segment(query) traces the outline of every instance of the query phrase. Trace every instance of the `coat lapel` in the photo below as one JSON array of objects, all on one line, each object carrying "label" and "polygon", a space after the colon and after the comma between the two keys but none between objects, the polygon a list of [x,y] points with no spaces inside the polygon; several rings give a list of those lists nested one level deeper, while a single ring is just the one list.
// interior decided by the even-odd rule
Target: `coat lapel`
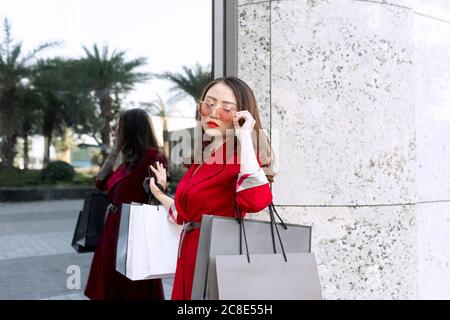
[{"label": "coat lapel", "polygon": [[[226,142],[209,157],[208,161],[205,161],[198,169],[199,164],[193,164],[188,171],[185,176],[186,180],[183,179],[177,189],[177,193],[175,197],[175,201],[177,205],[178,212],[182,211],[182,216],[187,216],[186,207],[187,203],[186,199],[188,191],[192,189],[195,185],[206,182],[221,173],[226,167],[226,157],[227,155],[225,147],[229,145]],[[216,160],[213,164],[211,160],[219,158],[222,157],[222,161],[218,161]],[[229,147],[233,147],[232,145]]]},{"label": "coat lapel", "polygon": [[205,163],[193,174],[199,165],[193,165],[190,169],[186,174],[187,175],[186,180],[184,179],[180,183],[177,188],[177,192],[175,198],[176,207],[179,215],[183,216],[183,219],[189,221],[189,214],[187,211],[187,201],[188,193],[194,186],[198,184],[206,181],[212,178],[224,170],[225,164],[216,163],[210,164]]},{"label": "coat lapel", "polygon": [[226,146],[228,145],[226,142],[219,148],[198,168],[199,165],[195,165],[195,166],[191,172],[190,187],[206,181],[212,178],[220,173],[225,169],[227,152],[226,154]]},{"label": "coat lapel", "polygon": [[218,174],[224,169],[225,165],[224,163],[213,163],[211,164],[203,163],[196,173],[191,177],[191,183],[190,187],[191,187],[199,183],[204,182],[204,181],[212,178]]}]

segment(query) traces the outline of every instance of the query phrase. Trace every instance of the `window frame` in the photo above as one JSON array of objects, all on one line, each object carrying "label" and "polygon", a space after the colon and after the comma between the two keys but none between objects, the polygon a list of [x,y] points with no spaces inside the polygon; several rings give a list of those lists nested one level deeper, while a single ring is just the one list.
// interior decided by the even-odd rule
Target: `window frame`
[{"label": "window frame", "polygon": [[237,71],[238,59],[237,55],[238,25],[238,0],[212,0],[212,75],[214,79],[217,78],[227,76],[237,76]]}]

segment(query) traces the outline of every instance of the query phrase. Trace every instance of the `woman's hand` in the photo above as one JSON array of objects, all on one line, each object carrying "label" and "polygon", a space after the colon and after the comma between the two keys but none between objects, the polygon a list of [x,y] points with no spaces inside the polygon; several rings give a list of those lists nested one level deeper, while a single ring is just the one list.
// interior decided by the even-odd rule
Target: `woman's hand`
[{"label": "woman's hand", "polygon": [[[97,176],[97,180],[102,181],[112,172],[114,171],[114,166],[119,155],[119,150],[116,144],[113,144],[112,148],[110,149],[108,154]],[[107,150],[104,146],[105,145],[101,146],[102,150]]]},{"label": "woman's hand", "polygon": [[[252,139],[252,132],[256,123],[255,119],[252,116],[249,111],[245,110],[245,111],[236,112],[233,119],[236,135],[238,139],[241,146],[240,155],[240,173],[249,173],[256,172],[259,168],[259,164],[256,155],[256,149],[255,151]],[[239,124],[239,119],[245,119],[244,125],[240,126]]]},{"label": "woman's hand", "polygon": [[117,158],[117,157],[119,153],[119,149],[117,144],[115,140],[114,139],[113,143],[112,147],[111,147],[109,155],[110,155],[115,158]]},{"label": "woman's hand", "polygon": [[149,167],[154,174],[156,178],[156,182],[154,177],[151,177],[149,183],[150,190],[155,197],[157,197],[163,194],[164,194],[157,186],[155,182],[159,183],[166,191],[167,185],[167,177],[166,170],[161,163],[157,161],[155,164],[155,167],[151,165]]},{"label": "woman's hand", "polygon": [[119,153],[118,146],[118,128],[117,125],[113,132],[112,139],[112,146],[110,150],[110,154],[112,153],[117,155]]},{"label": "woman's hand", "polygon": [[[235,112],[233,119],[235,132],[238,139],[239,139],[244,135],[248,135],[250,136],[254,127],[256,123],[255,119],[252,116],[249,111],[245,110],[243,111]],[[243,119],[245,120],[244,124],[241,127],[238,120]]]}]

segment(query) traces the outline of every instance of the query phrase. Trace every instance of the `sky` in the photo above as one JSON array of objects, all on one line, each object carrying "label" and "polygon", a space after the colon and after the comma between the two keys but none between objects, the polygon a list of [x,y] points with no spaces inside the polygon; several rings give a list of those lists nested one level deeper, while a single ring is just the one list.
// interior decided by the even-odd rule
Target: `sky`
[{"label": "sky", "polygon": [[[212,9],[210,0],[70,0],[41,0],[37,1],[23,0],[1,0],[0,11],[1,21],[7,16],[12,26],[12,38],[21,41],[26,52],[42,43],[53,41],[62,41],[63,43],[59,48],[47,50],[42,56],[62,56],[75,58],[83,55],[82,44],[90,48],[94,42],[101,46],[108,44],[110,48],[128,51],[126,58],[146,57],[149,65],[139,70],[154,73],[159,73],[167,71],[180,72],[183,65],[192,66],[197,62],[203,65],[211,64],[212,29],[211,22]],[[150,101],[156,99],[157,93],[166,101],[172,94],[167,90],[172,86],[169,82],[162,80],[151,80],[147,83],[136,85],[136,90],[129,95],[128,101]],[[175,106],[178,115],[190,117],[195,115],[195,103],[188,99]]]}]

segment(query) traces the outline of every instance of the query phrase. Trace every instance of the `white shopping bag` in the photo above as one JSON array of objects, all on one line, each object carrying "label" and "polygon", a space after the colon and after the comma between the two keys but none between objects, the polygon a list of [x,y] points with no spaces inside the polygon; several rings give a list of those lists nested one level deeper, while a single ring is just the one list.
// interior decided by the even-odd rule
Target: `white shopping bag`
[{"label": "white shopping bag", "polygon": [[249,263],[246,255],[216,255],[216,267],[218,296],[219,300],[322,300],[321,285],[314,253],[287,253],[285,261],[282,254],[251,254]]},{"label": "white shopping bag", "polygon": [[139,280],[170,277],[174,275],[176,267],[178,246],[181,230],[181,226],[169,222],[167,218],[167,212],[163,206],[159,206],[140,204],[122,204],[117,251],[116,266],[116,270],[132,280]]}]

